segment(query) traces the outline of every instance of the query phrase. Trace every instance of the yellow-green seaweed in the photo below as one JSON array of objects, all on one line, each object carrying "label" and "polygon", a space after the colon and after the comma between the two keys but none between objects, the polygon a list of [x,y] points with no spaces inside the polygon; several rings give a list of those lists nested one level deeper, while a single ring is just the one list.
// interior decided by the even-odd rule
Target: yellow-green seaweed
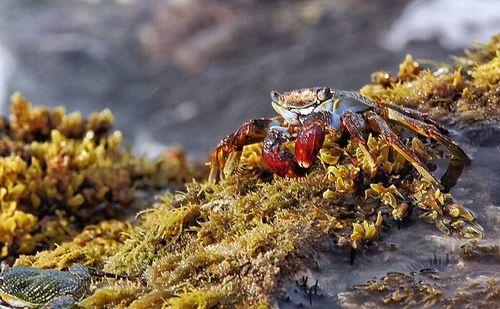
[{"label": "yellow-green seaweed", "polygon": [[[327,239],[341,246],[363,248],[376,241],[388,226],[383,223],[384,219],[398,220],[408,215],[409,211],[394,213],[404,197],[413,197],[413,205],[420,209],[424,218],[446,228],[446,232],[466,236],[463,231],[475,231],[474,237],[480,237],[482,230],[473,218],[449,212],[450,205],[464,209],[433,185],[423,179],[404,162],[396,152],[388,148],[381,137],[371,137],[369,143],[376,154],[383,159],[385,164],[375,172],[369,171],[370,167],[359,162],[356,168],[350,159],[360,153],[355,143],[350,142],[343,148],[337,142],[340,136],[328,136],[323,153],[338,153],[338,159],[331,161],[332,165],[319,161],[306,177],[295,179],[273,177],[267,180],[262,172],[254,173],[261,166],[260,157],[247,153],[256,151],[257,146],[244,147],[242,164],[252,165],[241,170],[251,171],[250,176],[243,174],[231,176],[217,184],[193,182],[187,186],[187,192],[164,195],[151,210],[142,213],[139,224],[115,255],[109,258],[104,267],[105,271],[145,276],[148,283],[146,290],[164,300],[163,305],[177,307],[207,304],[231,307],[237,304],[244,306],[272,305],[272,297],[280,288],[280,279],[289,277],[297,271],[315,264],[313,254],[315,246]],[[427,147],[426,143],[421,143],[408,139],[408,147]],[[466,225],[453,225],[459,220]]]},{"label": "yellow-green seaweed", "polygon": [[483,122],[490,125],[500,123],[500,34],[493,37],[488,44],[476,44],[475,49],[466,51],[466,57],[455,57],[455,65],[448,65],[434,62],[434,70],[425,69],[408,54],[401,66],[398,75],[394,76],[384,71],[377,72],[372,75],[372,83],[361,88],[360,92],[378,102],[389,102],[403,105],[431,113],[436,118],[455,122],[462,126],[475,122]]},{"label": "yellow-green seaweed", "polygon": [[[11,114],[9,119],[0,118],[0,258],[32,253],[36,250],[44,249],[73,237],[86,225],[108,218],[118,218],[123,209],[134,202],[136,189],[163,187],[168,183],[189,180],[197,175],[192,167],[187,164],[182,152],[175,149],[166,152],[156,161],[134,156],[120,146],[123,135],[118,131],[111,131],[114,121],[113,116],[109,110],[91,114],[86,120],[78,113],[66,115],[63,108],[50,109],[43,107],[34,107],[17,92],[11,97]],[[131,216],[137,210],[131,207]]]}]

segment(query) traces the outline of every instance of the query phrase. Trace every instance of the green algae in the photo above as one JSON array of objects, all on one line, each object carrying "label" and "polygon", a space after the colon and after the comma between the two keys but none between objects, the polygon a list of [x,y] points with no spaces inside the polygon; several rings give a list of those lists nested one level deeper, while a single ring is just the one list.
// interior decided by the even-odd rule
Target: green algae
[{"label": "green algae", "polygon": [[[296,179],[280,178],[269,174],[262,161],[261,143],[244,147],[239,165],[234,174],[218,184],[196,181],[187,184],[184,192],[165,193],[148,209],[140,212],[134,227],[129,222],[105,221],[87,227],[78,233],[75,228],[69,237],[54,238],[61,246],[18,259],[17,263],[46,268],[64,268],[75,262],[96,266],[110,272],[142,276],[147,283],[105,281],[96,283],[91,294],[79,304],[85,308],[149,308],[270,307],[274,305],[273,295],[280,292],[283,281],[292,278],[299,270],[314,268],[317,263],[313,253],[324,244],[334,244],[347,250],[365,250],[377,245],[382,234],[396,232],[394,228],[403,219],[417,217],[435,224],[440,231],[460,237],[480,238],[483,232],[472,213],[454,201],[452,196],[424,179],[396,152],[389,148],[382,138],[371,132],[367,145],[377,165],[372,166],[356,143],[343,135],[328,135],[317,160],[306,177]],[[374,75],[375,84],[366,86],[360,91],[376,101],[388,101],[428,111],[440,119],[454,117],[460,123],[498,120],[498,49],[499,35],[489,43],[467,52],[467,58],[456,59],[456,66],[441,65],[436,72],[424,70],[410,57],[405,58],[397,77],[381,72]],[[110,169],[108,177],[99,172],[103,167],[84,169],[82,164],[76,174],[88,173],[95,192],[83,196],[84,202],[74,196],[78,194],[78,186],[60,202],[73,210],[98,205],[102,199],[125,206],[131,204],[130,195],[136,187],[163,186],[170,181],[186,181],[198,172],[189,167],[180,152],[174,151],[156,163],[133,157],[117,148],[120,140],[106,133],[109,128],[109,112],[88,121],[102,142],[112,144],[97,150],[99,142],[91,150],[107,157],[109,150],[117,152],[104,166]],[[18,133],[9,135],[23,143],[65,141],[72,138],[77,146],[89,131],[87,122],[77,125],[80,116],[54,117],[47,111],[37,112],[32,116],[23,116],[30,125],[19,125]],[[420,300],[419,304],[436,304],[440,295],[425,292],[435,290],[434,282],[418,284],[418,278],[410,274],[390,275],[381,281],[389,280],[382,301],[406,304],[404,295],[396,293],[398,282],[406,282],[413,288],[404,292]],[[406,145],[424,162],[447,157],[446,152],[442,147],[394,126]],[[37,215],[26,212],[30,219],[20,219],[27,226],[39,224]],[[15,177],[8,192],[18,192],[15,186],[21,181]],[[46,131],[45,126],[54,126],[53,117],[61,119],[58,126]],[[108,186],[111,193],[99,194],[97,188]],[[64,212],[54,212],[62,223],[67,216]],[[111,185],[109,181],[117,178],[130,180]],[[472,256],[477,250],[473,248],[467,251]],[[159,167],[163,174],[153,173]],[[384,286],[378,282],[369,286]],[[291,142],[287,147],[292,150],[294,146]],[[178,162],[172,168],[170,161]],[[0,166],[13,166],[4,162]]]}]

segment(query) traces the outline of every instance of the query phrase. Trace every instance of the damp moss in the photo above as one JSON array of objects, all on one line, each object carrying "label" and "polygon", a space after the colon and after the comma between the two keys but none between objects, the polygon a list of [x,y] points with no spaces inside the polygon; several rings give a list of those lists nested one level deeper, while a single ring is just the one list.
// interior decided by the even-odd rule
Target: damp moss
[{"label": "damp moss", "polygon": [[[192,307],[203,307],[207,304],[231,307],[237,304],[244,307],[261,305],[272,306],[274,294],[279,292],[281,279],[289,278],[299,270],[313,267],[316,263],[314,256],[315,247],[326,241],[345,248],[364,249],[376,244],[381,234],[389,233],[396,222],[408,216],[416,209],[421,217],[434,223],[444,232],[469,237],[481,237],[482,229],[468,211],[454,202],[451,196],[425,180],[379,137],[370,137],[369,144],[377,159],[385,163],[373,172],[370,164],[364,164],[363,155],[356,144],[349,140],[345,146],[339,146],[342,139],[339,135],[329,135],[315,165],[306,177],[295,179],[275,177],[260,170],[262,157],[254,154],[260,147],[255,145],[244,147],[241,164],[250,166],[242,166],[238,174],[227,178],[216,184],[194,182],[188,185],[185,193],[169,193],[161,197],[153,208],[140,214],[140,222],[119,250],[103,266],[109,272],[141,275],[148,281],[145,290],[136,296],[156,294],[155,306]],[[408,138],[405,143],[417,153],[425,153],[422,159],[441,155],[437,149],[427,151],[428,143]],[[459,209],[458,213],[450,211],[452,204]]]},{"label": "damp moss", "polygon": [[53,250],[46,250],[39,252],[35,255],[23,255],[16,260],[16,265],[30,266],[40,268],[47,268],[63,270],[76,263],[97,267],[102,267],[106,258],[108,258],[116,253],[133,229],[131,223],[126,221],[107,220],[95,225],[88,225],[70,241],[67,241],[60,244]]},{"label": "damp moss", "polygon": [[[85,308],[102,308],[106,306],[109,308],[126,308],[132,303],[137,300],[137,295],[141,293],[143,289],[142,287],[126,282],[121,282],[121,284],[116,286],[111,286],[103,287],[99,289],[94,293],[92,298],[87,298],[78,304]],[[145,299],[150,301],[148,305],[149,309],[151,306],[151,299]],[[146,309],[146,306],[141,307]]]}]

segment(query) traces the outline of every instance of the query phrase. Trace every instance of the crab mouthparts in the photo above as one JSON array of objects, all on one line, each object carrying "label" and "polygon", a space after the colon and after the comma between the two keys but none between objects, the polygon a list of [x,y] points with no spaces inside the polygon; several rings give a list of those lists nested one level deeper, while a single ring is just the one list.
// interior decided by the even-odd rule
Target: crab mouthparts
[{"label": "crab mouthparts", "polygon": [[292,125],[299,125],[300,123],[298,120],[298,115],[295,113],[285,108],[277,103],[273,101],[272,105],[275,111],[284,118],[286,122]]}]

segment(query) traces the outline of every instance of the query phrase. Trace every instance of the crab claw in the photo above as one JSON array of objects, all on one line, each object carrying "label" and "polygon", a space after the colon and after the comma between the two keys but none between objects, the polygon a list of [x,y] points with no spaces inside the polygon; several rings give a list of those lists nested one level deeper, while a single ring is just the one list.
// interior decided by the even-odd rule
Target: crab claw
[{"label": "crab claw", "polygon": [[265,162],[271,171],[276,174],[282,177],[300,177],[304,175],[304,171],[293,159],[293,155],[289,153],[273,153],[265,152],[263,157]]},{"label": "crab claw", "polygon": [[323,125],[317,124],[311,124],[304,129],[298,132],[298,135],[295,142],[295,152],[296,160],[299,165],[304,168],[309,168],[313,164],[316,157],[323,144],[325,137],[325,130]]},{"label": "crab claw", "polygon": [[295,162],[293,154],[281,150],[281,145],[286,142],[290,141],[291,137],[284,128],[275,128],[269,132],[268,136],[264,139],[263,152],[263,159],[269,169],[274,173],[282,177],[298,177],[303,176],[304,170]]}]

